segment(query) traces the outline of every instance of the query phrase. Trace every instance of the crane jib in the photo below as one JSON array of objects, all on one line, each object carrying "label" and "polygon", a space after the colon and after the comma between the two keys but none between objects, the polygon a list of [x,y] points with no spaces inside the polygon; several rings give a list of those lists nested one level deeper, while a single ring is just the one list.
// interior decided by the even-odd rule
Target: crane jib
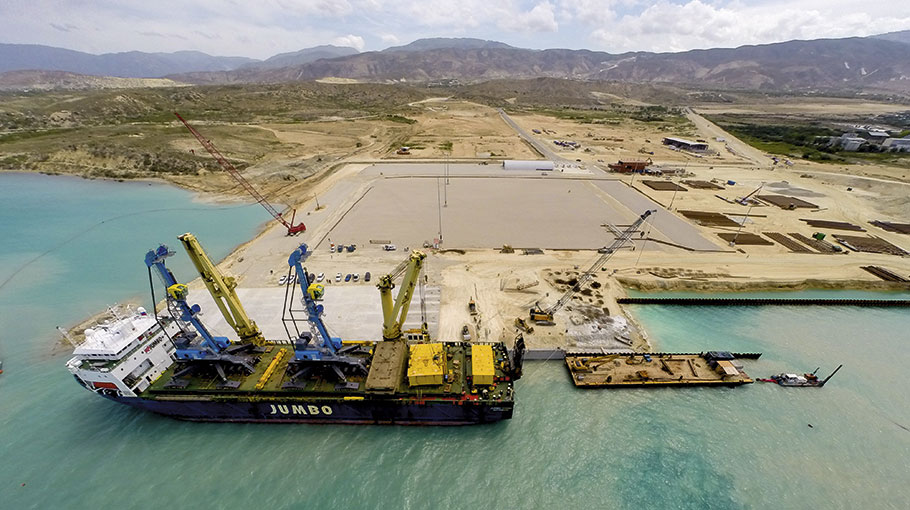
[{"label": "crane jib", "polygon": [[279,222],[288,229],[288,235],[291,235],[306,231],[306,227],[302,222],[293,226],[293,217],[291,222],[286,221],[281,212],[274,208],[240,173],[216,148],[212,142],[204,137],[194,128],[178,113],[174,112],[175,115],[228,174],[232,176],[243,188]]}]

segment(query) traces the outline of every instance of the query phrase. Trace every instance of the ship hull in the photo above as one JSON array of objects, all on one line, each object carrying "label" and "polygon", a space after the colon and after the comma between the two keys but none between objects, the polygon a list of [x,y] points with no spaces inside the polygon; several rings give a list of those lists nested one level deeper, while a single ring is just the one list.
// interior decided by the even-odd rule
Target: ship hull
[{"label": "ship hull", "polygon": [[340,424],[452,425],[466,425],[496,422],[512,418],[513,402],[491,402],[444,400],[416,402],[389,399],[353,400],[337,401],[294,399],[275,401],[249,402],[245,401],[179,400],[152,399],[111,395],[103,395],[108,399],[134,407],[181,420],[213,422],[285,423]]}]

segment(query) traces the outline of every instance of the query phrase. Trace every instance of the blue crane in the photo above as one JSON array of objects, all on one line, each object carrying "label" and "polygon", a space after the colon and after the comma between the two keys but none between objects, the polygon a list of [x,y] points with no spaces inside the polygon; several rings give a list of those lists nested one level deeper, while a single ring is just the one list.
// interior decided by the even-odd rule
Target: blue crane
[{"label": "blue crane", "polygon": [[309,295],[308,288],[310,284],[308,272],[302,265],[302,261],[306,256],[308,248],[306,244],[301,244],[289,257],[288,262],[289,266],[295,269],[300,278],[300,285],[303,301],[306,307],[309,322],[313,327],[318,337],[316,342],[309,341],[299,349],[295,348],[295,358],[299,360],[319,360],[326,356],[334,355],[342,345],[341,339],[337,337],[331,337],[321,317],[324,311],[323,305],[319,304]]},{"label": "blue crane", "polygon": [[[179,334],[173,338],[176,348],[175,355],[178,361],[193,362],[186,370],[178,372],[175,377],[195,368],[200,363],[212,365],[224,383],[228,384],[225,367],[238,367],[250,374],[254,369],[255,360],[245,356],[236,355],[236,351],[249,347],[245,345],[237,345],[225,337],[214,336],[197,317],[201,310],[198,304],[191,305],[187,302],[188,290],[187,286],[178,282],[171,271],[166,267],[165,260],[176,253],[163,244],[155,250],[151,250],[146,254],[145,262],[151,274],[152,267],[157,271],[167,291],[168,307],[175,306],[179,312],[179,319],[184,323]],[[184,324],[191,324],[195,332],[191,331]],[[201,341],[196,339],[201,336]]]},{"label": "blue crane", "polygon": [[[346,353],[361,349],[358,345],[342,347],[341,339],[330,335],[322,318],[324,307],[316,302],[307,290],[310,284],[308,271],[301,265],[306,256],[308,247],[302,243],[289,257],[288,262],[289,266],[295,269],[300,278],[299,284],[302,292],[302,300],[307,310],[307,320],[311,326],[311,332],[302,332],[294,343],[294,358],[288,365],[292,380],[304,377],[312,371],[318,371],[329,377],[333,377],[345,382],[347,374],[367,374],[367,369],[363,358],[348,355]],[[291,285],[296,279],[290,279]]]}]

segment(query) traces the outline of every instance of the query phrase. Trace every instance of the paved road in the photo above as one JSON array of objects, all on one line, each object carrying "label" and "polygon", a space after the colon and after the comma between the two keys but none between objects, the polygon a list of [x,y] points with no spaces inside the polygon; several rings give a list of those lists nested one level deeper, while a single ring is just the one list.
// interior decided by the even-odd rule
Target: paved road
[{"label": "paved road", "polygon": [[690,109],[686,108],[686,117],[695,124],[699,132],[708,137],[725,139],[725,143],[739,156],[760,167],[765,167],[770,166],[772,162],[770,158],[761,151],[738,139],[734,136]]},{"label": "paved road", "polygon": [[511,127],[526,141],[530,144],[540,153],[546,158],[558,164],[575,164],[576,162],[562,157],[552,151],[548,145],[538,140],[522,128],[516,123],[505,113],[503,109],[499,108],[498,111],[505,122]]}]

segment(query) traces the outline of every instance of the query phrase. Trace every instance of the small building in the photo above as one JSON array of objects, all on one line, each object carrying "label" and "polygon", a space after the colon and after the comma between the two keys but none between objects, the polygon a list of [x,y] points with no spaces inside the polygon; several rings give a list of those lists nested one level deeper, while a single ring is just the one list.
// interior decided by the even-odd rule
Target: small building
[{"label": "small building", "polygon": [[884,141],[888,139],[890,135],[886,132],[881,130],[867,130],[869,131],[859,133],[859,137],[863,138],[873,145],[882,145]]},{"label": "small building", "polygon": [[662,140],[664,145],[669,145],[683,150],[687,150],[695,152],[703,152],[708,150],[708,143],[692,141],[680,138],[670,137],[666,137]]},{"label": "small building", "polygon": [[624,161],[620,160],[614,164],[609,164],[608,167],[612,172],[625,173],[644,173],[649,165],[653,162],[649,159],[646,161]]},{"label": "small building", "polygon": [[896,152],[903,152],[905,151],[910,152],[910,135],[902,138],[888,138],[882,143],[882,147],[890,150]]},{"label": "small building", "polygon": [[529,170],[552,171],[555,169],[555,165],[553,161],[545,160],[504,160],[502,164],[504,170]]},{"label": "small building", "polygon": [[845,133],[839,137],[833,137],[829,143],[829,146],[838,146],[846,151],[856,151],[863,145],[867,143],[866,139],[861,137],[856,133]]}]

